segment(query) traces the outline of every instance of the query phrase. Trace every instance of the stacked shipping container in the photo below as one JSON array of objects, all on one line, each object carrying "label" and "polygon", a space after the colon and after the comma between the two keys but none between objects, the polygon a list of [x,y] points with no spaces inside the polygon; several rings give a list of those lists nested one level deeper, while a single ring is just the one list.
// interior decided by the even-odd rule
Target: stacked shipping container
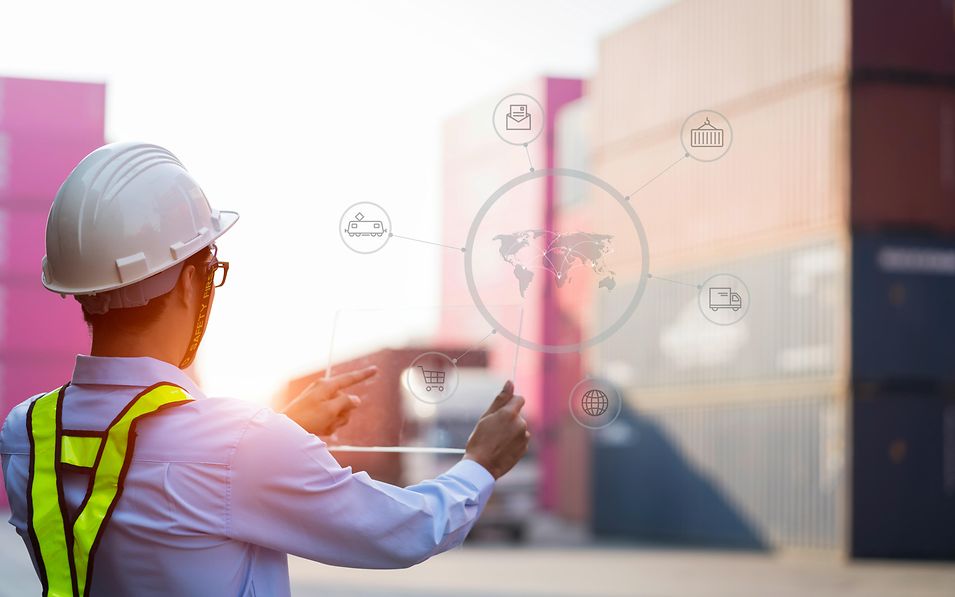
[{"label": "stacked shipping container", "polygon": [[955,368],[955,318],[951,312],[955,289],[955,5],[949,2],[917,2],[902,6],[886,0],[876,0],[852,4],[851,139],[851,220],[853,235],[852,286],[852,440],[851,553],[863,557],[912,557],[955,558]]},{"label": "stacked shipping container", "polygon": [[[577,79],[542,77],[502,92],[501,96],[517,92],[529,94],[542,103],[546,116],[546,125],[540,137],[526,148],[504,144],[492,128],[493,109],[499,98],[489,98],[447,122],[443,144],[443,194],[445,198],[442,222],[443,243],[459,247],[466,238],[472,221],[482,205],[492,193],[511,179],[528,171],[528,159],[537,169],[555,166],[555,120],[563,105],[580,98],[583,83]],[[559,508],[563,470],[558,430],[565,410],[564,397],[579,377],[579,365],[575,357],[539,353],[522,349],[516,369],[516,385],[527,400],[527,410],[536,429],[535,446],[541,468],[539,497],[543,506],[549,509]],[[514,222],[532,223],[527,227],[554,230],[557,213],[553,180],[548,178],[543,185],[520,187],[509,194],[506,208],[489,214],[485,221],[490,229],[506,232],[513,230]],[[552,284],[532,284],[521,304],[525,315],[521,336],[552,344],[560,343],[559,336],[577,333],[572,325],[563,325]],[[465,279],[462,255],[456,252],[444,252],[442,273],[442,296],[445,306],[473,305]],[[456,318],[449,317],[440,322],[436,343],[468,343],[487,333],[488,329],[469,329]],[[516,286],[513,273],[509,267],[500,267],[494,289],[485,288],[489,296],[509,297]],[[489,356],[491,364],[509,362],[514,356],[509,350],[500,354],[491,349]]]},{"label": "stacked shipping container", "polygon": [[[844,409],[846,269],[844,245],[829,238],[774,249],[765,248],[718,262],[708,261],[664,273],[675,280],[696,284],[717,271],[733,272],[746,282],[754,300],[746,317],[735,326],[714,326],[699,313],[695,288],[664,282],[650,286],[637,313],[623,331],[600,346],[599,366],[626,388],[632,411],[630,420],[618,423],[631,429],[621,437],[619,430],[598,435],[597,469],[608,473],[597,486],[595,525],[599,532],[636,534],[671,540],[689,539],[757,546],[789,545],[836,548],[841,540],[842,500],[844,493]],[[611,495],[630,495],[633,505],[620,512],[608,511],[603,501]],[[657,499],[666,509],[642,508]],[[613,476],[605,458],[618,470]]]},{"label": "stacked shipping container", "polygon": [[[598,532],[743,545],[832,547],[857,555],[955,557],[955,407],[948,393],[953,352],[947,345],[955,328],[944,298],[951,290],[951,240],[886,239],[887,229],[947,234],[955,230],[955,35],[951,8],[935,2],[902,7],[880,2],[686,0],[605,38],[590,96],[594,119],[594,173],[623,188],[637,188],[682,153],[678,135],[683,118],[699,109],[716,109],[730,118],[735,136],[731,152],[714,164],[684,160],[633,198],[649,237],[652,273],[690,285],[652,281],[632,322],[591,357],[595,367],[625,387],[629,410],[619,426],[596,436],[593,521]],[[736,274],[746,282],[752,297],[751,310],[739,324],[718,328],[699,316],[693,285],[720,271]],[[886,269],[888,263],[922,263],[920,271]],[[623,293],[606,294],[598,312],[608,309]]]},{"label": "stacked shipping container", "polygon": [[[681,155],[680,128],[685,118],[698,109],[715,109],[729,117],[735,139],[728,155],[710,164],[685,159],[633,198],[648,233],[652,273],[684,284],[652,279],[637,313],[620,333],[603,344],[593,361],[624,388],[629,409],[618,430],[597,435],[593,524],[599,533],[758,547],[782,545],[835,548],[841,545],[845,481],[842,443],[848,370],[848,308],[847,171],[840,157],[846,148],[848,7],[823,0],[802,3],[729,1],[718,3],[682,1],[607,38],[602,44],[600,66],[592,88],[596,127],[595,173],[626,188],[636,188]],[[746,318],[732,326],[715,326],[699,314],[695,285],[723,271],[741,277],[753,300]],[[600,309],[612,308],[611,302],[629,296],[624,292],[606,296]]]},{"label": "stacked shipping container", "polygon": [[[551,427],[550,435],[558,450],[558,465],[553,468],[554,485],[557,491],[552,507],[563,519],[587,523],[592,506],[590,498],[591,474],[591,434],[566,415],[566,398],[584,374],[587,364],[579,353],[552,354],[548,360],[552,367],[543,373],[553,380],[551,401],[562,409],[560,421]],[[556,167],[592,172],[592,123],[590,101],[585,97],[561,107],[555,119],[555,163]],[[577,342],[592,334],[597,323],[593,319],[597,286],[594,280],[585,278],[578,282],[572,281],[555,294],[554,310],[566,342]],[[592,206],[587,198],[592,187],[578,184],[572,179],[560,177],[555,179],[555,231],[596,231],[593,226]]]},{"label": "stacked shipping container", "polygon": [[[88,350],[89,340],[78,306],[45,290],[39,280],[47,216],[54,196],[61,183],[80,159],[104,142],[105,85],[96,84],[0,78],[0,325],[0,417],[4,418],[11,407],[37,393],[55,387],[69,379],[75,354]],[[0,503],[6,502],[0,487]]]}]

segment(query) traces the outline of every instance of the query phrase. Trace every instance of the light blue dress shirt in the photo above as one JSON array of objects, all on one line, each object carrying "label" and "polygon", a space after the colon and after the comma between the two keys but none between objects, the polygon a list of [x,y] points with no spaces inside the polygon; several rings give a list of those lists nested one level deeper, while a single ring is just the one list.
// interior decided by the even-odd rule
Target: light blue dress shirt
[{"label": "light blue dress shirt", "polygon": [[[92,595],[203,596],[290,595],[287,553],[332,565],[365,568],[398,568],[410,566],[460,544],[481,512],[493,488],[494,478],[479,464],[464,459],[438,478],[405,488],[388,485],[339,465],[322,442],[282,414],[238,400],[209,398],[176,366],[151,358],[110,358],[79,355],[64,401],[63,424],[69,430],[104,430],[117,413],[141,390],[160,381],[177,383],[197,400],[141,420],[126,486],[105,532],[94,561]],[[24,417],[32,398],[12,409],[0,433],[3,476],[12,511],[11,522],[33,555],[26,528],[29,449]],[[85,495],[87,475],[81,472],[64,472],[66,500],[74,511]]]}]

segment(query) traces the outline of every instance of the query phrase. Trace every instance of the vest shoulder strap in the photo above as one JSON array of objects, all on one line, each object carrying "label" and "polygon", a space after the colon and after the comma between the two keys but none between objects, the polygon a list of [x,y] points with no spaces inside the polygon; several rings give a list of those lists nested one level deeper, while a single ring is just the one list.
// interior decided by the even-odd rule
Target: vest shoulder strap
[{"label": "vest shoulder strap", "polygon": [[[45,596],[62,597],[88,596],[94,554],[110,517],[122,493],[125,477],[131,461],[135,442],[135,427],[142,417],[194,400],[181,388],[173,384],[159,383],[144,390],[131,400],[113,420],[103,434],[65,435],[62,424],[63,398],[67,384],[38,398],[30,405],[27,415],[27,429],[31,449],[28,488],[28,516],[29,534]],[[90,483],[84,500],[71,525],[60,473],[63,464],[91,469]]]}]

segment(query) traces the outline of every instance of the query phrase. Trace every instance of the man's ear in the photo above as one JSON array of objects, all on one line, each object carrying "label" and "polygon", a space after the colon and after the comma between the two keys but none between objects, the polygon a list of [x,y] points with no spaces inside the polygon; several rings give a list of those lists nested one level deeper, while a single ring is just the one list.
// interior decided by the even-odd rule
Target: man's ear
[{"label": "man's ear", "polygon": [[191,303],[194,295],[196,291],[195,280],[198,274],[197,267],[187,262],[182,269],[175,288],[176,299],[184,306],[188,307]]}]

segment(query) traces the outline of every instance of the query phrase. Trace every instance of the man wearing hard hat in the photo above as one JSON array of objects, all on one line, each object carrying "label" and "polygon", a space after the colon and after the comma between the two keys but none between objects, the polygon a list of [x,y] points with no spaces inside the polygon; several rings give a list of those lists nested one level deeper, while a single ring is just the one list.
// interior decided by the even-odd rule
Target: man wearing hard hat
[{"label": "man wearing hard hat", "polygon": [[497,478],[507,472],[526,451],[529,434],[520,412],[523,402],[509,381],[476,425],[463,459],[438,478],[402,489],[341,468],[318,437],[342,425],[359,401],[352,387],[376,374],[374,368],[332,377],[312,385],[280,414],[242,401],[207,398],[182,369],[190,365],[201,342],[216,291],[226,280],[229,264],[218,260],[215,243],[238,219],[237,213],[212,209],[199,186],[175,156],[159,146],[137,143],[118,143],[101,147],[82,160],[59,189],[48,219],[41,281],[48,290],[77,299],[92,333],[91,356],[77,355],[72,379],[62,387],[36,395],[11,410],[0,434],[3,474],[12,512],[11,521],[27,546],[46,596],[201,596],[290,595],[287,553],[334,565],[367,568],[405,568],[460,544],[481,512]]}]

